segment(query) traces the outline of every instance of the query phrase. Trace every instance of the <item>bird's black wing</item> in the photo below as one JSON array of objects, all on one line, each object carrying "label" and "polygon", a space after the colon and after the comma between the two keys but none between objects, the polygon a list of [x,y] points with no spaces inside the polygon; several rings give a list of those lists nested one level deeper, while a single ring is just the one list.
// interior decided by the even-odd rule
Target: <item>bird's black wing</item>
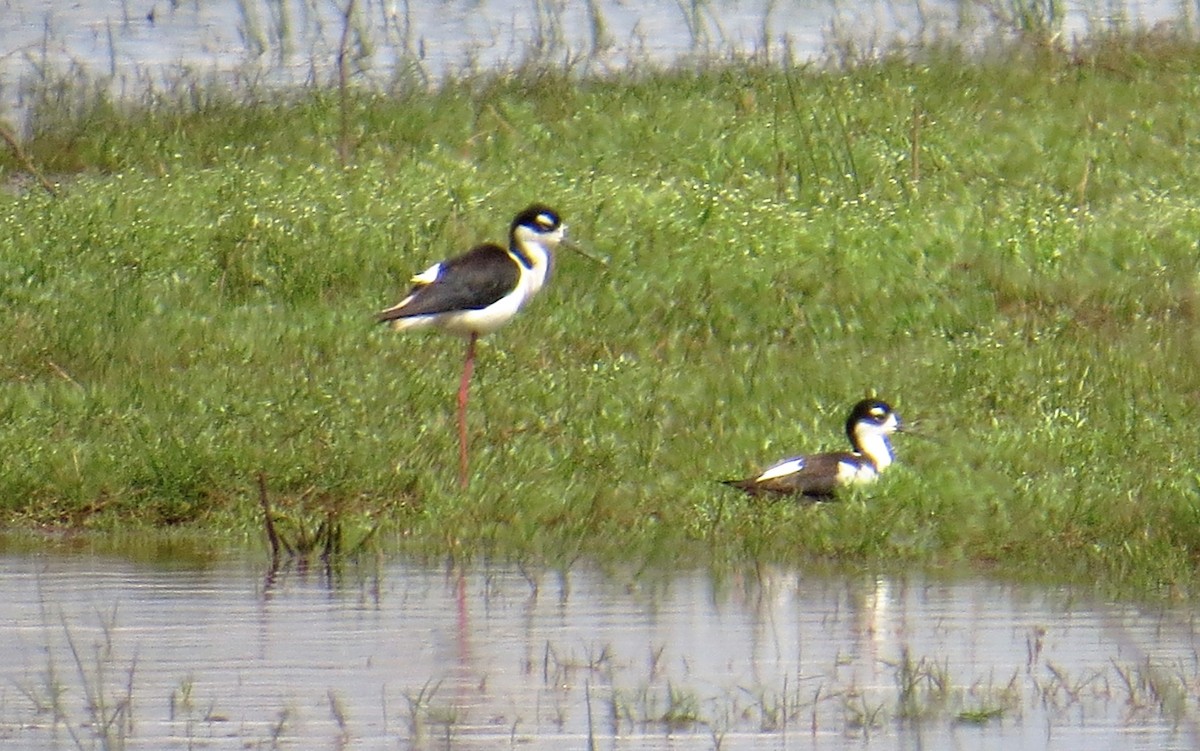
[{"label": "bird's black wing", "polygon": [[728,485],[740,489],[752,496],[773,495],[795,495],[818,499],[833,498],[838,488],[838,466],[840,462],[855,458],[852,454],[845,452],[832,452],[799,457],[791,461],[803,460],[800,468],[796,471],[762,480],[758,476],[741,480],[722,481]]},{"label": "bird's black wing", "polygon": [[519,270],[507,251],[495,244],[478,245],[466,253],[443,262],[437,278],[431,282],[418,284],[411,289],[404,302],[380,313],[378,319],[382,321],[425,315],[432,315],[463,310],[483,309],[501,299],[515,288],[519,279]]}]

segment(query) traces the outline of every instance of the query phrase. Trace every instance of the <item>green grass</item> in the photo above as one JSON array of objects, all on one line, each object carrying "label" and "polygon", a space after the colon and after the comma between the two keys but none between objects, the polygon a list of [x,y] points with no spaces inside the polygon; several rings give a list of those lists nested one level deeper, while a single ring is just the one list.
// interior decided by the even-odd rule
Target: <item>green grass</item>
[{"label": "green grass", "polygon": [[[1200,335],[1196,334],[1200,179],[1194,113],[1200,109],[1200,49],[1191,39],[1156,33],[1101,37],[1072,50],[1017,43],[972,58],[948,45],[841,66],[780,69],[738,62],[582,80],[542,69],[350,97],[348,122],[336,91],[245,96],[202,91],[128,108],[98,97],[89,108],[38,109],[23,148],[39,169],[61,181],[56,197],[33,189],[0,196],[0,425],[0,516],[8,529],[191,530],[230,542],[261,539],[255,478],[265,472],[274,502],[286,513],[334,513],[368,526],[385,517],[384,541],[419,553],[564,558],[582,556],[986,567],[1013,575],[1087,580],[1131,594],[1186,596],[1194,592],[1200,541]],[[500,239],[510,215],[533,199],[558,207],[577,239],[612,262],[605,269],[565,252],[550,285],[522,316],[483,343],[472,398],[472,488],[457,489],[454,397],[464,344],[450,336],[394,334],[373,324],[371,313],[396,301],[411,273],[482,238]],[[879,486],[844,503],[807,508],[750,502],[715,483],[796,451],[840,447],[845,410],[866,392],[885,397],[936,441],[899,438],[900,463]]]}]

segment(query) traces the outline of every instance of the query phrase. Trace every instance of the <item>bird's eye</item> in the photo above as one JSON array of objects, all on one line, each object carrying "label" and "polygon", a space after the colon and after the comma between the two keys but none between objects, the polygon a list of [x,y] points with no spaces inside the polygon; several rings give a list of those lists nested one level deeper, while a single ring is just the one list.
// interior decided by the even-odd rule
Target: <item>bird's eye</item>
[{"label": "bird's eye", "polygon": [[556,218],[549,214],[543,213],[536,216],[535,221],[539,228],[546,231],[551,230],[556,226]]},{"label": "bird's eye", "polygon": [[881,418],[885,416],[885,412],[882,408],[878,407],[873,407],[870,411],[871,416],[877,418]]}]

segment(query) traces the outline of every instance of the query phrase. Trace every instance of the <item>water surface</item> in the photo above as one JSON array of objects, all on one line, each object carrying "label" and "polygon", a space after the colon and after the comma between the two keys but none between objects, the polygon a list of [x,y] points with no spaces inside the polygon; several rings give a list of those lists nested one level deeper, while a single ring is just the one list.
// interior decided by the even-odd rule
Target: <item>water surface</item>
[{"label": "water surface", "polygon": [[23,749],[122,748],[489,749],[614,749],[859,749],[864,748],[1183,749],[1197,746],[1196,694],[1200,679],[1195,613],[1190,609],[1149,609],[1091,601],[1067,589],[1027,587],[982,580],[819,574],[766,567],[716,579],[702,571],[649,574],[577,566],[566,572],[495,566],[461,571],[397,560],[347,568],[335,576],[291,569],[269,578],[261,562],[240,559],[175,571],[97,556],[32,555],[0,558],[0,597],[5,637],[0,642],[0,739]]},{"label": "water surface", "polygon": [[[691,60],[751,55],[760,60],[801,62],[818,58],[833,48],[865,56],[898,43],[915,44],[948,37],[961,40],[1011,31],[1019,25],[1017,10],[1026,4],[1005,0],[669,0],[635,3],[620,0],[352,0],[74,0],[0,0],[0,101],[19,109],[25,104],[24,92],[46,77],[69,72],[108,82],[117,94],[140,99],[151,92],[181,88],[212,79],[234,85],[334,83],[337,79],[337,58],[345,49],[350,83],[386,88],[399,80],[435,81],[465,71],[505,69],[533,59],[592,74],[624,69],[633,64],[673,65]],[[1169,0],[1068,0],[1052,22],[1067,40],[1099,30],[1187,18],[1189,7]]]}]

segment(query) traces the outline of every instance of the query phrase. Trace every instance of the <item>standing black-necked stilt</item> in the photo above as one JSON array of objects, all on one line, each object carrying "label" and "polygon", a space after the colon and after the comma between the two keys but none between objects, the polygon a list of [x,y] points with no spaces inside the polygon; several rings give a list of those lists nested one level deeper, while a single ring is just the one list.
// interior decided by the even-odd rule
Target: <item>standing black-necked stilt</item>
[{"label": "standing black-necked stilt", "polygon": [[887,403],[874,399],[864,399],[854,406],[846,422],[845,429],[853,448],[851,452],[832,452],[792,457],[770,466],[756,476],[740,480],[726,480],[725,484],[738,488],[753,496],[768,494],[779,495],[801,495],[816,499],[829,499],[841,487],[873,482],[895,459],[889,436],[904,429],[900,418]]},{"label": "standing black-necked stilt", "polygon": [[508,249],[492,243],[481,244],[461,255],[435,264],[412,278],[414,286],[403,300],[378,314],[377,321],[390,323],[394,330],[434,327],[468,337],[467,351],[458,395],[460,454],[460,484],[465,488],[468,483],[467,433],[466,422],[469,384],[473,372],[476,340],[481,335],[493,332],[514,316],[545,285],[552,263],[553,253],[565,238],[566,227],[554,209],[535,203],[517,214],[510,224]]}]

